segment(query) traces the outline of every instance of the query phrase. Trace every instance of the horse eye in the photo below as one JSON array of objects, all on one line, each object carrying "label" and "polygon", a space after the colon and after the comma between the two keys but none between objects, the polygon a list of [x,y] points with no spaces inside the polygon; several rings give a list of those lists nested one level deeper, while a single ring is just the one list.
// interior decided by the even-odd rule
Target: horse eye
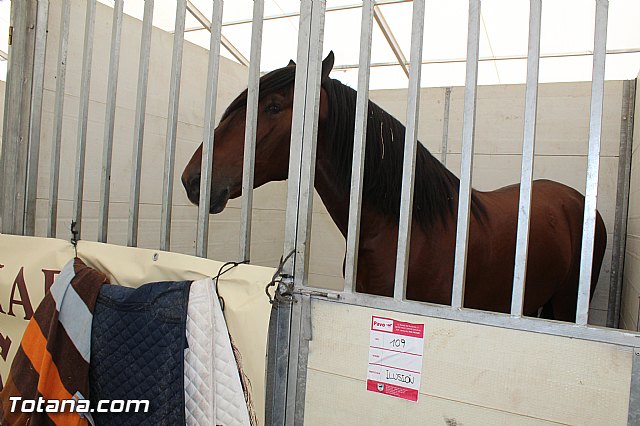
[{"label": "horse eye", "polygon": [[265,108],[265,112],[272,114],[276,114],[282,111],[280,105],[273,103],[271,104],[270,104]]}]

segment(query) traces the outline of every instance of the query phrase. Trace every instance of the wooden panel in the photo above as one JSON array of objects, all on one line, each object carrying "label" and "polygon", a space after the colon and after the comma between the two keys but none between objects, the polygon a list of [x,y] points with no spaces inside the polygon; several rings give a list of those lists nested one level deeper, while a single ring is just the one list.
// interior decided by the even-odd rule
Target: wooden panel
[{"label": "wooden panel", "polygon": [[[345,415],[357,415],[363,417],[345,418],[342,424],[384,424],[389,417],[377,417],[382,413],[401,413],[400,424],[425,424],[424,417],[442,422],[454,417],[459,424],[527,424],[528,419],[580,425],[626,424],[632,356],[630,349],[606,344],[403,314],[314,300],[312,308],[313,338],[310,345],[309,380],[310,392],[306,398],[309,424],[318,424],[332,414],[325,407],[352,405]],[[373,314],[411,322],[424,323],[426,332],[420,400],[418,405],[365,391],[370,323]],[[331,389],[326,394],[318,397],[323,389]]]}]

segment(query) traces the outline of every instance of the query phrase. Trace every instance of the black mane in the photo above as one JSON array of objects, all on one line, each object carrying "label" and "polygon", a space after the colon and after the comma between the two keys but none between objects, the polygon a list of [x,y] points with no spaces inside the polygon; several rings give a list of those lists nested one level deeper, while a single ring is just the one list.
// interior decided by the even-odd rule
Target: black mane
[{"label": "black mane", "polygon": [[[404,149],[405,127],[395,118],[373,102],[368,101],[367,142],[365,153],[365,169],[363,191],[363,204],[375,209],[384,214],[399,218]],[[425,229],[439,219],[443,221],[456,211],[456,203],[459,184],[459,179],[437,160],[422,144],[418,143],[416,158],[413,216]],[[326,134],[325,138],[331,157],[330,162],[335,168],[336,183],[339,190],[349,194],[351,179],[354,135],[356,91],[337,80],[327,78],[322,86],[326,90],[329,103],[329,117],[324,130]],[[259,100],[277,91],[293,90],[295,75],[295,67],[286,67],[270,72],[261,78],[260,83]],[[245,90],[232,102],[223,115],[223,120],[233,111],[246,107],[247,91]],[[472,210],[477,211],[479,207],[474,195],[472,202]]]}]

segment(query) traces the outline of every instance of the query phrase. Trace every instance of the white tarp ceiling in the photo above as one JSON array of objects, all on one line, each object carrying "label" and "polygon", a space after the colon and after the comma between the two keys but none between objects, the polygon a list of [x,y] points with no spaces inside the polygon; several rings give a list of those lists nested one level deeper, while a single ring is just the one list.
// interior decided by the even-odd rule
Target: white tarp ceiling
[{"label": "white tarp ceiling", "polygon": [[[591,78],[595,0],[543,0],[541,38],[540,82],[585,81]],[[483,0],[478,83],[482,85],[524,83],[526,76],[529,0]],[[427,0],[426,7],[422,79],[422,86],[464,86],[468,0]],[[634,79],[640,69],[640,0],[610,0],[606,68],[606,79]],[[324,51],[334,50],[337,66],[332,76],[352,86],[356,86],[361,11],[358,0],[328,0],[325,27]],[[296,57],[298,18],[300,0],[265,0],[265,18],[288,16],[264,21],[261,70],[267,71],[283,66]],[[407,79],[380,27],[374,24],[372,54],[371,89],[407,87]],[[222,35],[246,58],[250,57],[252,0],[229,0],[224,3]],[[408,58],[410,49],[412,2],[407,0],[379,0],[378,10],[387,23],[400,51]],[[175,0],[155,1],[154,25],[169,32],[174,30]],[[192,14],[187,13],[186,39],[205,48],[209,47],[209,33]],[[125,0],[124,12],[142,20],[144,0]],[[191,0],[192,4],[210,20],[212,7],[212,0]],[[8,25],[8,0],[0,1],[0,24]],[[0,50],[6,51],[6,32],[1,31]],[[223,47],[222,54],[231,59],[236,59]],[[103,3],[113,6],[113,0],[99,0]]]}]

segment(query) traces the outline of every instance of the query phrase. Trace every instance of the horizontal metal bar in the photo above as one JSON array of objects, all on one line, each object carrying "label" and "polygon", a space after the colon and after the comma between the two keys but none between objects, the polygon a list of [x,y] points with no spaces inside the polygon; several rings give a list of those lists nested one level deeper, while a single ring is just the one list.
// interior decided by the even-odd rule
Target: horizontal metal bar
[{"label": "horizontal metal bar", "polygon": [[596,215],[601,139],[604,91],[605,66],[608,12],[609,0],[597,0],[596,5],[595,33],[592,82],[590,117],[589,134],[589,146],[583,227],[580,268],[580,276],[577,307],[576,324],[583,326],[587,324],[592,274],[592,268],[595,238]]},{"label": "horizontal metal bar", "polygon": [[529,40],[526,85],[525,94],[524,127],[518,217],[514,276],[511,309],[511,314],[521,316],[523,312],[530,223],[531,198],[533,179],[534,155],[536,123],[538,88],[538,80],[540,45],[541,12],[542,0],[530,0]]},{"label": "horizontal metal bar", "polygon": [[4,61],[8,61],[9,57],[8,53],[2,50],[0,50],[0,59]]},{"label": "horizontal metal bar", "polygon": [[363,4],[361,22],[359,67],[356,101],[354,140],[348,223],[345,263],[345,291],[356,292],[356,285],[362,201],[363,183],[367,133],[369,85],[370,75],[369,66],[371,58],[371,53],[373,22],[373,2],[365,1]]},{"label": "horizontal metal bar", "polygon": [[[582,52],[556,53],[541,54],[539,58],[543,59],[573,57],[581,57],[592,56],[594,52],[588,51]],[[482,57],[478,58],[479,62],[499,61],[522,60],[527,60],[527,55],[506,55],[508,56]],[[465,63],[467,58],[460,58],[448,59],[442,58],[440,59],[430,59],[422,60],[422,65],[455,63]],[[606,52],[607,55],[616,55],[640,53],[640,48],[632,48],[630,49],[611,49]],[[372,63],[370,67],[386,67],[399,66],[398,62],[380,62]],[[345,64],[334,66],[333,70],[342,70],[355,69],[359,68],[358,64]]]},{"label": "horizontal metal bar", "polygon": [[592,326],[579,327],[574,324],[529,317],[514,317],[508,314],[474,310],[466,308],[458,309],[447,306],[407,300],[403,301],[398,301],[392,298],[359,293],[329,293],[330,298],[312,294],[313,299],[371,308],[457,321],[475,324],[572,338],[618,345],[631,348],[640,346],[640,333]]}]

